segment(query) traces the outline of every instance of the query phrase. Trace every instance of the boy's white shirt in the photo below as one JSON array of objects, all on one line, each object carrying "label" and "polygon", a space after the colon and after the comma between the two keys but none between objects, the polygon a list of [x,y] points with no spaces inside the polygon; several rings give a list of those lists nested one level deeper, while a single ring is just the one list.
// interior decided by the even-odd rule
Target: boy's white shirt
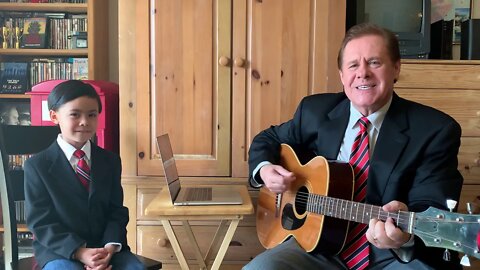
[{"label": "boy's white shirt", "polygon": [[[73,154],[77,149],[73,146],[64,140],[61,134],[58,134],[57,138],[57,142],[59,145],[61,149],[69,161],[71,165],[74,170],[76,169],[76,165],[78,161],[78,157],[77,159]],[[91,142],[87,141],[81,149],[82,150],[84,151],[86,158],[84,158],[88,165],[91,166]]]}]

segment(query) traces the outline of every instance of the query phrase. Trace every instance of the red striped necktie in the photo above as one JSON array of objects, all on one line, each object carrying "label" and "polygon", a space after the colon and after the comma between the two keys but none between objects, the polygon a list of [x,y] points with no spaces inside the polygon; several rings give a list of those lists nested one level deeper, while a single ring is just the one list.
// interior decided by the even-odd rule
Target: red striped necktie
[{"label": "red striped necktie", "polygon": [[89,185],[91,181],[90,173],[90,169],[85,159],[85,152],[79,149],[77,149],[74,153],[73,155],[79,159],[79,160],[76,167],[76,172],[80,182],[85,187],[88,192],[89,189]]},{"label": "red striped necktie", "polygon": [[[364,202],[366,197],[366,187],[369,169],[369,140],[367,130],[370,123],[366,117],[362,117],[358,121],[360,129],[352,146],[352,151],[349,162],[353,169],[355,176],[354,197],[354,201],[360,202]],[[355,223],[351,223],[344,248],[340,255],[340,256],[349,269],[360,270],[367,268],[369,261],[369,244],[366,238],[365,233],[367,229],[367,224]]]}]

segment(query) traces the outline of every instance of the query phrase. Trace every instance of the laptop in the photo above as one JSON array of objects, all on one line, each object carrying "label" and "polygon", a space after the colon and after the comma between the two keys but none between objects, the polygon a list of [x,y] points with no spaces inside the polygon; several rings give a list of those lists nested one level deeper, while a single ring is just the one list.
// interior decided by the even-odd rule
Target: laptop
[{"label": "laptop", "polygon": [[157,144],[163,165],[164,173],[167,184],[167,186],[173,205],[235,205],[242,204],[243,202],[240,194],[236,188],[231,186],[197,187],[181,187],[180,181],[170,141],[168,134],[164,134],[157,137]]}]

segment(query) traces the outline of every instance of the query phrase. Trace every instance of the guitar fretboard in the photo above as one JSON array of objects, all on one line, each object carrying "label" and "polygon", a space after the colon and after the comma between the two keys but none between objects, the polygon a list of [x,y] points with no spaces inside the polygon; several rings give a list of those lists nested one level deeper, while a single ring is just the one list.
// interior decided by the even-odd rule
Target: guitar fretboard
[{"label": "guitar fretboard", "polygon": [[412,233],[413,230],[411,224],[413,224],[414,213],[406,211],[388,212],[381,209],[381,207],[367,204],[340,199],[314,194],[308,194],[306,209],[307,211],[328,216],[360,223],[368,224],[371,218],[375,218],[384,221],[389,218],[393,218],[397,226],[405,232]]}]

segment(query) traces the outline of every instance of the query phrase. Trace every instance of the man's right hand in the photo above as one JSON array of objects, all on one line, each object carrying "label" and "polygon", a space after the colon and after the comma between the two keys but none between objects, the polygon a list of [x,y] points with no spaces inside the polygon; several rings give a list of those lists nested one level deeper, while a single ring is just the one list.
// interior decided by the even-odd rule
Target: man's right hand
[{"label": "man's right hand", "polygon": [[296,179],[294,174],[286,169],[279,165],[268,164],[262,167],[259,172],[260,176],[264,183],[267,188],[271,191],[275,193],[282,193],[287,190],[291,182],[292,182]]}]

